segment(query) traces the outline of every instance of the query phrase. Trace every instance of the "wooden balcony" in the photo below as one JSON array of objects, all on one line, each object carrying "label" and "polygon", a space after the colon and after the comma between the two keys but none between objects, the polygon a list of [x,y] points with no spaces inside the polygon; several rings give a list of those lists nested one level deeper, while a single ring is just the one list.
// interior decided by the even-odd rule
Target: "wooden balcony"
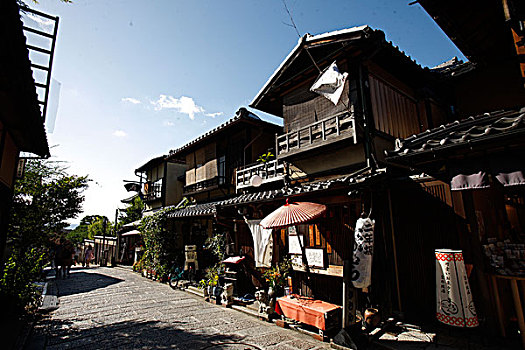
[{"label": "wooden balcony", "polygon": [[357,139],[354,116],[350,112],[345,112],[313,123],[309,125],[276,137],[276,150],[278,158],[284,158],[291,155],[306,151],[346,139],[352,139],[353,144],[357,144]]},{"label": "wooden balcony", "polygon": [[183,195],[187,195],[192,194],[203,191],[210,190],[216,188],[221,185],[224,185],[226,182],[226,178],[223,176],[216,176],[216,177],[198,182],[190,185],[184,186],[183,191]]},{"label": "wooden balcony", "polygon": [[146,202],[154,201],[157,200],[162,199],[162,185],[160,184],[151,184],[148,186],[148,190],[144,194],[143,200]]},{"label": "wooden balcony", "polygon": [[277,160],[273,160],[265,163],[262,163],[249,165],[236,171],[236,188],[237,190],[253,186],[250,181],[253,176],[256,175],[260,176],[262,179],[262,184],[263,184],[283,179],[286,174],[284,162]]}]

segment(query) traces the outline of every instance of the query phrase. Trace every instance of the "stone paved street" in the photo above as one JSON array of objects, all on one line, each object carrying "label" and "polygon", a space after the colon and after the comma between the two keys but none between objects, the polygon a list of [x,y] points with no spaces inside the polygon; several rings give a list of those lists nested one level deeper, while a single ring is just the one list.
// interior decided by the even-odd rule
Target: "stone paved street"
[{"label": "stone paved street", "polygon": [[214,305],[188,293],[173,290],[167,285],[146,279],[130,271],[120,268],[77,268],[72,271],[71,278],[57,281],[59,296],[59,308],[39,325],[40,331],[46,334],[45,348],[50,350],[61,349],[101,349],[164,348],[186,349],[311,349],[328,348],[328,345],[295,331],[280,328],[272,324],[261,321],[237,311]]}]

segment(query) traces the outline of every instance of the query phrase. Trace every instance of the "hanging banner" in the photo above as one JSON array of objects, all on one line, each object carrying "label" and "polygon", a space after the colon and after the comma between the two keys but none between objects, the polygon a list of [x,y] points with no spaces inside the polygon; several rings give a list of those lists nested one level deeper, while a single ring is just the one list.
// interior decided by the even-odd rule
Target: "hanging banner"
[{"label": "hanging banner", "polygon": [[369,218],[359,218],[356,223],[355,230],[355,238],[353,258],[352,279],[352,283],[355,288],[367,288],[371,283],[372,262],[374,245],[374,238],[373,234],[375,221]]},{"label": "hanging banner", "polygon": [[245,220],[252,234],[252,238],[254,243],[254,258],[256,267],[271,267],[272,258],[273,254],[273,242],[272,229],[264,229],[260,224],[260,220]]},{"label": "hanging banner", "polygon": [[461,250],[439,249],[435,250],[436,262],[436,287],[437,311],[436,316],[439,321],[443,323],[451,326],[472,328],[479,325],[466,271],[462,252]]},{"label": "hanging banner", "polygon": [[345,83],[349,73],[341,73],[338,68],[335,60],[329,67],[324,70],[311,87],[310,91],[314,92],[328,99],[335,105],[337,105],[343,92]]}]

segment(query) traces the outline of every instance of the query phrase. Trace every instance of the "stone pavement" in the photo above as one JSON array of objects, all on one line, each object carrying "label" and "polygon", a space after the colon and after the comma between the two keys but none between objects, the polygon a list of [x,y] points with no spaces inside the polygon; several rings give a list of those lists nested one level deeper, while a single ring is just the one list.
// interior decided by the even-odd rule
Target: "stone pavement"
[{"label": "stone pavement", "polygon": [[314,349],[329,348],[328,344],[294,331],[280,328],[272,324],[261,321],[237,311],[208,303],[198,297],[182,291],[173,290],[167,285],[146,279],[126,269],[98,267],[94,268],[73,268],[70,279],[57,280],[59,299],[59,308],[39,323],[35,332],[41,334],[39,342],[34,340],[27,348],[34,349],[47,349],[51,350],[81,348],[85,350],[92,349],[186,349]]}]

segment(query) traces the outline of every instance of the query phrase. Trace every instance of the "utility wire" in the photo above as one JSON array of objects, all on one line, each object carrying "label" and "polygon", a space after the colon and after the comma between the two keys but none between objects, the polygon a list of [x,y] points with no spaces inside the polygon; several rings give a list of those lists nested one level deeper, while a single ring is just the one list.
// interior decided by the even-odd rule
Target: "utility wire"
[{"label": "utility wire", "polygon": [[[292,25],[296,32],[299,38],[302,38],[300,33],[294,21],[291,13],[289,10],[285,0],[282,0],[284,6],[286,11],[288,14],[291,21]],[[313,57],[306,46],[304,46],[305,50],[309,56],[313,63],[316,68],[318,69],[319,73],[322,73],[322,71],[315,61]]]}]

